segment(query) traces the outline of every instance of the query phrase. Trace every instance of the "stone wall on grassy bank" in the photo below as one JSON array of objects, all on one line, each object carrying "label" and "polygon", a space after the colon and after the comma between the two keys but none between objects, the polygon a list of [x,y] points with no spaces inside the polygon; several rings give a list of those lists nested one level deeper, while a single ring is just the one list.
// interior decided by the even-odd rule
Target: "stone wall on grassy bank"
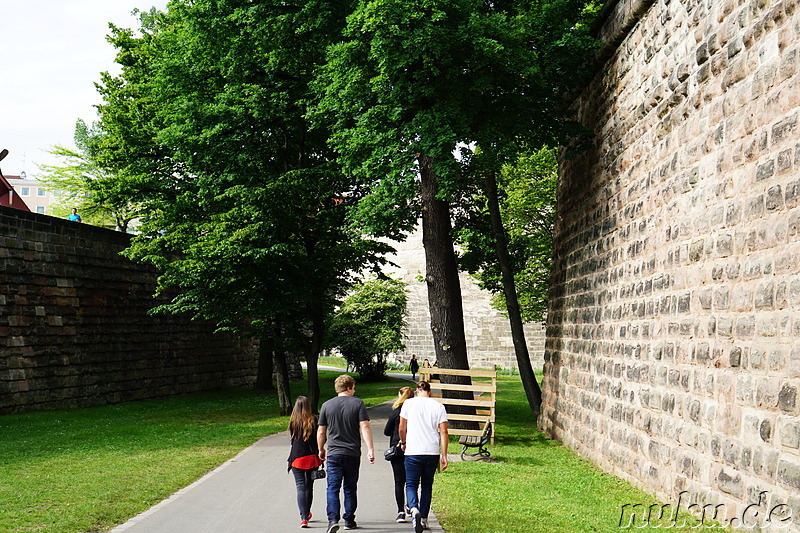
[{"label": "stone wall on grassy bank", "polygon": [[[717,519],[725,521],[749,512],[749,520],[765,529],[800,531],[800,206],[800,74],[800,11],[796,0],[622,0],[610,3],[600,35],[607,44],[602,67],[573,104],[579,118],[597,134],[594,148],[574,159],[562,158],[553,282],[547,329],[542,429],[612,473],[632,481],[668,502],[724,504]],[[777,507],[793,516],[792,524],[765,521],[770,511]]]},{"label": "stone wall on grassy bank", "polygon": [[137,400],[251,384],[255,381],[258,352],[254,343],[227,333],[215,333],[213,324],[170,315],[147,315],[154,305],[155,271],[118,255],[129,244],[129,235],[33,213],[0,207],[0,413],[43,408],[79,406]]}]

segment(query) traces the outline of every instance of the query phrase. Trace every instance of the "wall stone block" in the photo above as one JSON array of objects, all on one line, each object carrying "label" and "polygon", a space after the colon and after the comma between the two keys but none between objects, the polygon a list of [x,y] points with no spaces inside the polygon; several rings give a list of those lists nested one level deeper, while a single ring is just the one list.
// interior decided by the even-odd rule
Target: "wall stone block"
[{"label": "wall stone block", "polygon": [[[596,133],[595,149],[561,161],[554,269],[544,357],[544,404],[540,427],[606,469],[674,502],[680,490],[689,490],[695,503],[725,502],[734,517],[767,492],[762,508],[783,502],[799,512],[788,531],[800,531],[800,502],[797,498],[800,343],[800,181],[796,178],[800,160],[800,11],[795,0],[620,1],[609,3],[607,21],[598,34],[606,40],[603,67],[572,104],[577,116]],[[605,429],[585,442],[588,421]],[[627,440],[641,443],[638,450],[608,443]],[[592,375],[605,377],[600,387]]]},{"label": "wall stone block", "polygon": [[0,387],[0,413],[33,409],[82,406],[151,398],[253,384],[257,367],[257,346],[250,340],[214,332],[213,324],[175,316],[149,316],[146,311],[160,303],[154,299],[156,273],[152,269],[132,263],[118,254],[129,243],[128,235],[32,213],[0,207]]}]

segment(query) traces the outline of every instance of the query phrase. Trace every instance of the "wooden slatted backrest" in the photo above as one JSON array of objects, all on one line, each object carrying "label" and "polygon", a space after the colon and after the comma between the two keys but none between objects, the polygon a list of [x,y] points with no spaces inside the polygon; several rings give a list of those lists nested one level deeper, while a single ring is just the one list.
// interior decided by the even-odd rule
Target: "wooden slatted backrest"
[{"label": "wooden slatted backrest", "polygon": [[[448,420],[453,421],[467,421],[482,422],[482,429],[458,429],[450,428],[449,433],[453,435],[483,436],[486,425],[490,423],[491,432],[490,441],[494,445],[495,433],[495,413],[497,382],[497,372],[493,370],[477,369],[473,370],[447,369],[435,367],[424,367],[419,369],[421,379],[431,384],[432,396],[445,405],[475,406],[476,410],[476,415],[448,414]],[[469,376],[472,380],[472,385],[448,384],[442,383],[437,379],[431,379],[436,375]],[[447,390],[473,392],[473,400],[444,398],[441,393]]]}]

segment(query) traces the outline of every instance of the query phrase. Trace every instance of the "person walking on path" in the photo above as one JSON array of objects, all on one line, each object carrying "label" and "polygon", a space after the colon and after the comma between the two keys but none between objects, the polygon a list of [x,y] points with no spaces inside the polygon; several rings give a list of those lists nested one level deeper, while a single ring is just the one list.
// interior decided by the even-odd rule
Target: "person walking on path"
[{"label": "person walking on path", "polygon": [[404,462],[406,457],[400,448],[399,424],[400,422],[400,414],[403,403],[414,395],[414,390],[410,387],[402,387],[398,392],[398,397],[392,405],[392,411],[387,420],[384,430],[384,435],[391,437],[388,445],[396,447],[399,451],[390,461],[393,472],[395,498],[397,506],[397,513],[396,522],[405,522],[408,508],[405,504],[406,502],[405,489],[406,478]]},{"label": "person walking on path", "polygon": [[[329,525],[326,533],[334,533],[338,531],[340,518],[345,518],[344,530],[357,529],[355,518],[357,503],[357,484],[359,476],[362,437],[367,447],[367,456],[370,463],[374,464],[374,445],[366,407],[362,400],[355,397],[355,381],[351,376],[344,374],[335,379],[334,385],[337,396],[323,403],[319,414],[317,438],[320,459],[327,462],[327,514]],[[341,513],[340,489],[344,494],[344,514]],[[327,451],[325,447],[327,441]]]},{"label": "person walking on path", "polygon": [[416,354],[412,354],[412,357],[410,361],[409,367],[412,374],[412,380],[416,380],[415,376],[419,369],[419,364],[416,358]]},{"label": "person walking on path", "polygon": [[77,208],[72,208],[72,212],[68,216],[68,220],[75,222],[82,222],[82,219],[80,215],[77,211]]},{"label": "person walking on path", "polygon": [[430,383],[422,381],[417,384],[416,397],[406,400],[401,407],[399,427],[400,443],[405,454],[406,488],[406,498],[412,514],[412,524],[416,533],[420,533],[426,528],[431,505],[433,480],[438,465],[443,471],[448,467],[448,422],[445,407],[440,403],[431,397]]},{"label": "person walking on path", "polygon": [[288,459],[289,469],[294,475],[297,493],[297,502],[301,519],[300,527],[307,528],[311,515],[311,506],[313,502],[313,486],[319,466],[323,464],[319,456],[319,450],[317,442],[317,418],[312,412],[310,400],[304,396],[298,396],[291,415],[288,429],[291,441],[291,449]]}]

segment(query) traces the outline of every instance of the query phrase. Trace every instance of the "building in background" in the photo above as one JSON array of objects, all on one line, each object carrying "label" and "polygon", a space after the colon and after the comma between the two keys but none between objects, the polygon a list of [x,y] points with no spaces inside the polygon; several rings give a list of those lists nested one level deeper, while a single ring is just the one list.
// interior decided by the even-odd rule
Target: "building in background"
[{"label": "building in background", "polygon": [[27,209],[21,208],[17,204],[11,205],[3,201],[2,205],[9,205],[12,207],[42,214],[50,214],[50,207],[54,197],[53,193],[46,188],[45,184],[33,178],[28,178],[24,171],[18,176],[11,175],[5,176],[7,186],[13,189],[13,196],[20,199]]}]

